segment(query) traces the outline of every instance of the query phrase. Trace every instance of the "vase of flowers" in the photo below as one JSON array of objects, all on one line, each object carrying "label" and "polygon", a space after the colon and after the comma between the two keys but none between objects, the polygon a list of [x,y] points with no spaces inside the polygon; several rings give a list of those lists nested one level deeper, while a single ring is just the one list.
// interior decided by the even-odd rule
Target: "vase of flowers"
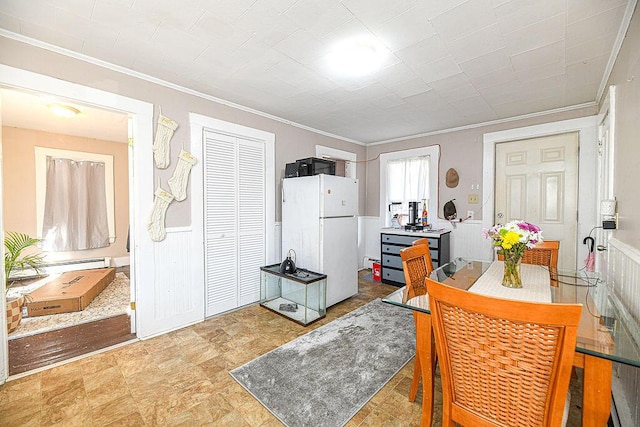
[{"label": "vase of flowers", "polygon": [[520,272],[520,263],[525,250],[532,248],[537,243],[542,241],[542,233],[539,227],[533,224],[523,221],[513,221],[506,224],[498,224],[485,232],[485,237],[492,240],[494,248],[503,258],[504,262],[504,271],[502,285],[511,288],[522,288],[522,283]]}]

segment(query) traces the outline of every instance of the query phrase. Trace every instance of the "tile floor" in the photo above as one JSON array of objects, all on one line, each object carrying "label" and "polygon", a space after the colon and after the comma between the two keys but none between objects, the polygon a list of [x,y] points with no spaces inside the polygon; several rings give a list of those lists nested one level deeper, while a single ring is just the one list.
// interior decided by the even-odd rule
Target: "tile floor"
[{"label": "tile floor", "polygon": [[[361,280],[358,295],[329,309],[326,318],[306,328],[258,306],[253,306],[210,319],[202,323],[148,340],[137,342],[97,355],[8,382],[0,387],[0,423],[4,426],[205,426],[278,426],[280,422],[233,380],[228,371],[317,327],[345,314],[370,301],[394,291],[394,287]],[[348,422],[347,426],[418,426],[420,422],[421,392],[413,404],[407,401],[413,366],[412,361]],[[435,403],[435,425],[439,426],[441,399],[437,377]],[[569,424],[576,427],[580,422],[580,409],[573,404]],[[573,403],[580,390],[572,385]]]}]

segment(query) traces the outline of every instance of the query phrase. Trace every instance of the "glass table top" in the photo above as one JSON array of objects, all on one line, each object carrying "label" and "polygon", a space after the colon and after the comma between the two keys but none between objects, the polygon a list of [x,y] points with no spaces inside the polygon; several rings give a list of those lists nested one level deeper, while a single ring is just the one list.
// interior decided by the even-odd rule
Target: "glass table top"
[{"label": "glass table top", "polygon": [[[640,340],[640,331],[637,323],[627,311],[612,291],[597,273],[580,270],[558,270],[558,287],[550,286],[552,303],[581,303],[583,307],[578,333],[576,351],[635,366],[640,368],[640,351],[638,347]],[[488,270],[493,262],[476,261],[457,258],[433,271],[431,275],[432,279],[460,289],[467,290]],[[395,291],[383,299],[384,302],[430,314],[427,294],[407,299],[406,286]],[[544,269],[544,266],[535,266]]]}]

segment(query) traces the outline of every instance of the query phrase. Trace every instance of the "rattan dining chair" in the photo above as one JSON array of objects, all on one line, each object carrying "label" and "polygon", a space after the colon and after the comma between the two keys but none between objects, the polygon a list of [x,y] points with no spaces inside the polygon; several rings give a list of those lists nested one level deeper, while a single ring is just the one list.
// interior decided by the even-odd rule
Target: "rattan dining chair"
[{"label": "rattan dining chair", "polygon": [[[427,239],[420,239],[413,242],[413,246],[404,249],[400,251],[405,279],[407,286],[407,299],[426,294],[425,279],[430,275],[433,270],[433,264],[430,255]],[[421,368],[418,353],[416,353],[414,364],[414,372],[411,386],[409,394],[409,401],[413,402],[417,394],[420,378]],[[420,314],[414,313],[414,322],[416,322],[416,317]],[[427,241],[426,246],[422,240]]]},{"label": "rattan dining chair", "polygon": [[548,304],[509,300],[481,295],[458,289],[427,279],[428,294],[440,369],[443,398],[442,426],[455,426],[454,422],[467,426],[559,426],[567,420],[569,402],[568,390],[576,342],[577,328],[581,312],[581,304]]},{"label": "rattan dining chair", "polygon": [[[412,242],[412,246],[414,246],[425,245],[428,249],[429,247],[429,239],[427,238],[420,238]],[[434,268],[430,252],[429,252],[427,257],[426,258],[427,263],[428,275],[432,272]]]},{"label": "rattan dining chair", "polygon": [[[525,250],[522,259],[522,263],[546,266],[549,270],[550,276],[550,282],[552,286],[558,286],[558,276],[557,269],[559,248],[560,242],[555,240],[548,240],[536,244],[534,248]],[[503,256],[499,254],[498,259],[503,261]]]}]

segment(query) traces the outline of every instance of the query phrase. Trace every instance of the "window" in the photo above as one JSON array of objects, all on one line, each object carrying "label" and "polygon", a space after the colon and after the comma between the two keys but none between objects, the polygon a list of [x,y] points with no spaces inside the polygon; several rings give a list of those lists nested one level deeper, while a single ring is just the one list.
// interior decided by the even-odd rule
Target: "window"
[{"label": "window", "polygon": [[105,181],[105,166],[104,162],[81,161],[47,156],[47,167],[45,201],[42,235],[43,239],[43,250],[48,251],[71,251],[101,248],[109,245],[109,234],[107,216]]},{"label": "window", "polygon": [[417,201],[421,202],[429,199],[429,156],[421,156],[387,161],[387,195],[389,203],[402,203],[403,209],[408,207],[408,202],[413,201]]},{"label": "window", "polygon": [[438,170],[440,147],[436,146],[380,154],[380,212],[382,227],[391,227],[391,219],[395,213],[408,214],[408,201],[418,201],[421,213],[423,199],[427,199],[427,209],[429,213],[429,223],[433,223],[437,217],[438,197]]},{"label": "window", "polygon": [[114,193],[113,156],[109,155],[65,150],[56,149],[41,147],[35,147],[36,183],[36,206],[37,232],[39,238],[46,237],[42,235],[45,213],[45,206],[47,182],[47,156],[60,159],[67,159],[78,162],[99,162],[104,163],[104,180],[107,214],[107,220],[109,243],[115,242],[115,224]]}]

